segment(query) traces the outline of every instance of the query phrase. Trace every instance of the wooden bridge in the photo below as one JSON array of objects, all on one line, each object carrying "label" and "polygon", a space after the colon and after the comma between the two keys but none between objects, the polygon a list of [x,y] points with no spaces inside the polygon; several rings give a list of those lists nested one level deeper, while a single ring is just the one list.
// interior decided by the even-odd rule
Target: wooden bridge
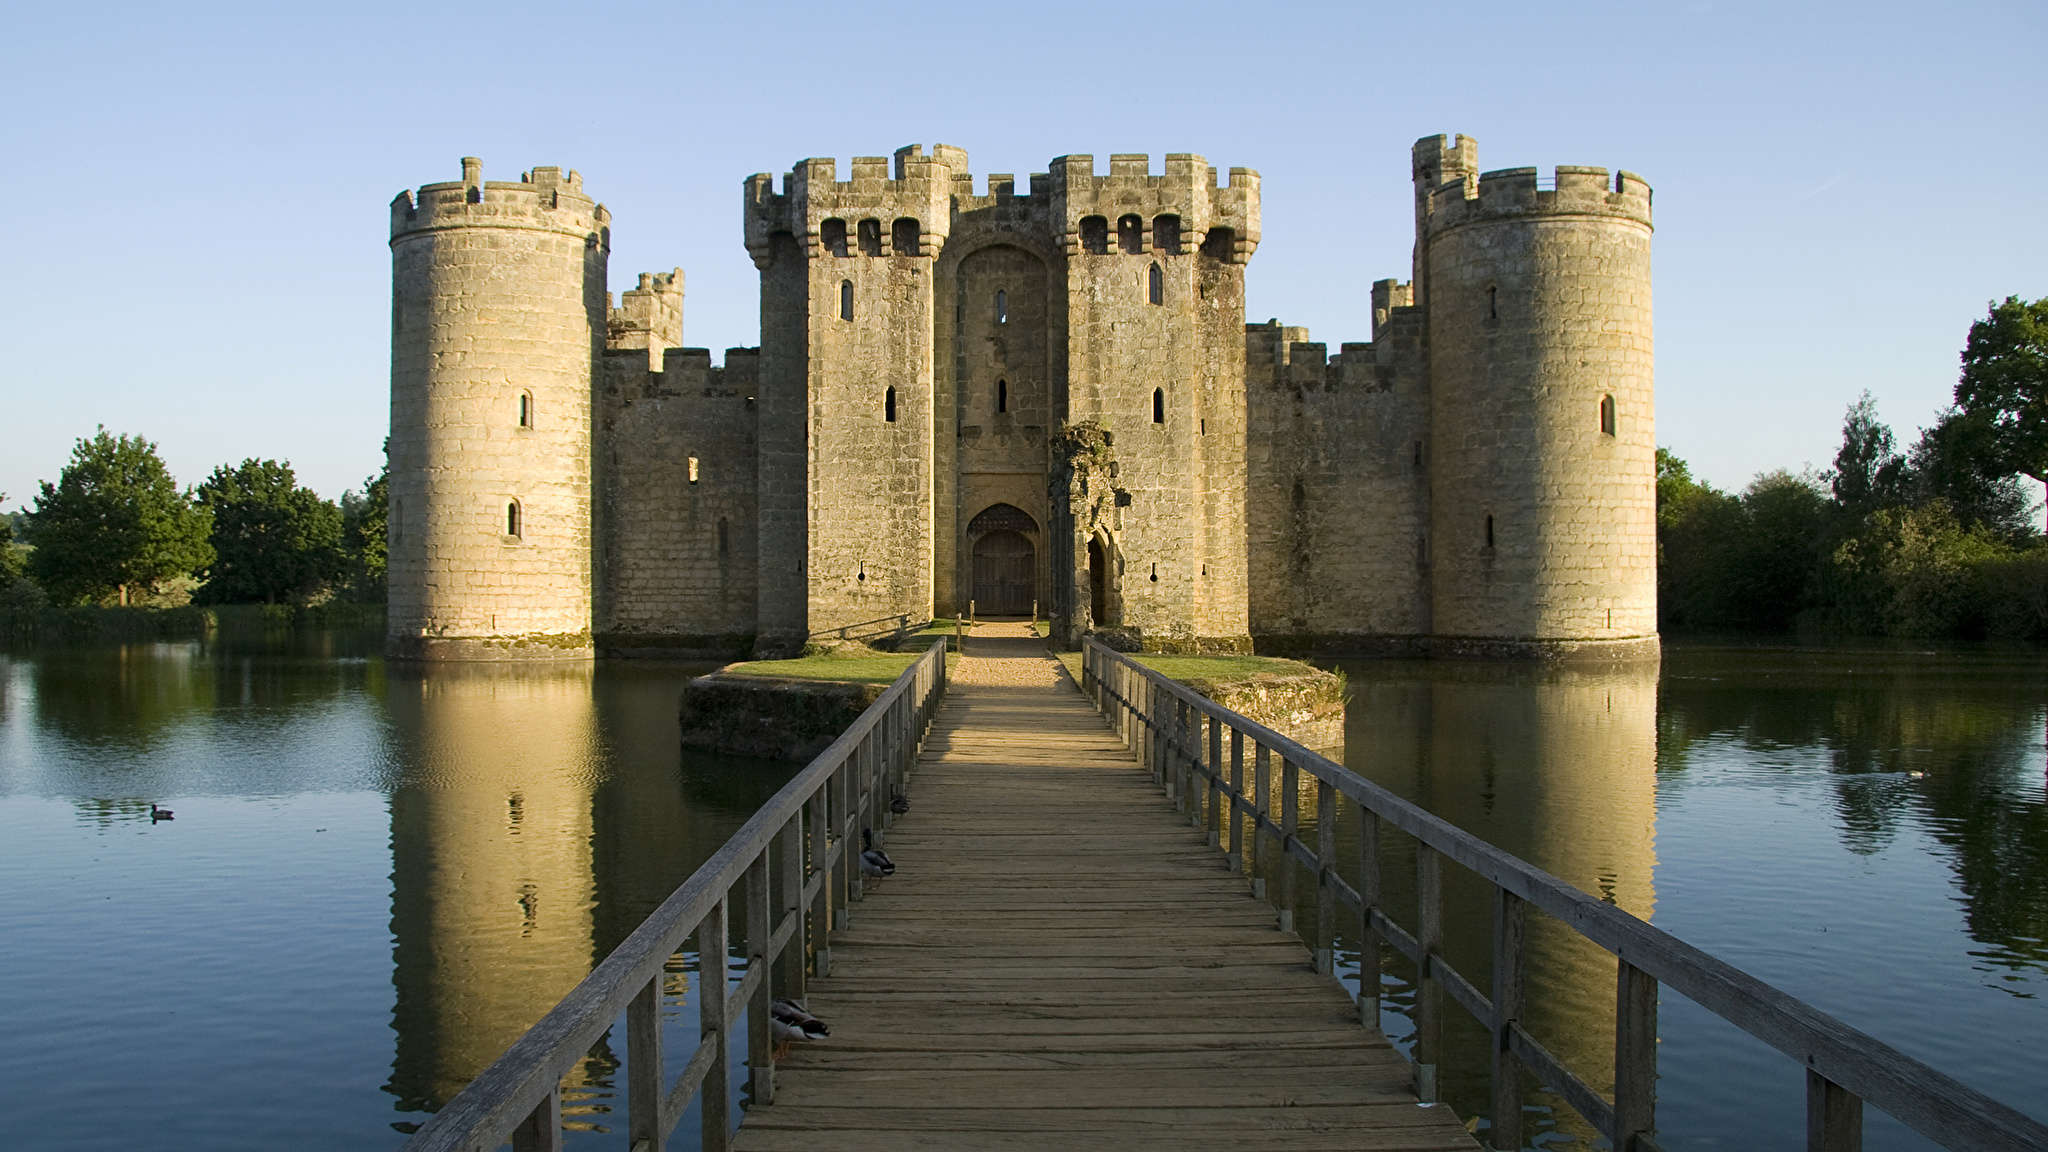
[{"label": "wooden bridge", "polygon": [[[1468,1010],[1493,1037],[1488,1145],[1522,1148],[1522,1082],[1533,1075],[1623,1152],[1655,1152],[1656,1007],[1661,983],[1797,1060],[1808,1087],[1807,1147],[1815,1152],[1859,1149],[1866,1099],[1948,1148],[2048,1151],[2048,1128],[1623,912],[1481,842],[1307,749],[1091,642],[1080,692],[1034,640],[977,639],[950,682],[942,648],[926,653],[833,745],[783,789],[580,985],[411,1138],[405,1152],[561,1149],[561,1077],[624,1016],[627,1141],[633,1152],[659,1152],[686,1111],[697,1113],[703,1149],[766,1152],[1105,1148],[1124,1152],[1212,1143],[1257,1150],[1476,1148],[1459,1119],[1433,1099],[1445,1001]],[[1554,917],[1618,958],[1613,1093],[1599,1092],[1521,1028],[1523,923],[1531,910]],[[1443,863],[1466,868],[1494,886],[1490,995],[1441,956]],[[1376,1028],[1382,948],[1416,964],[1413,1062],[1391,1049]],[[694,936],[699,963],[690,1058],[671,1076],[663,1001],[665,965]],[[1394,922],[1378,902],[1384,831],[1414,837],[1418,914],[1412,930]],[[833,1031],[776,1064],[770,1055],[770,998],[801,998]],[[1364,943],[1358,1000],[1330,977],[1339,916]],[[864,884],[856,863],[862,828],[883,832],[897,875]],[[1355,866],[1338,865],[1333,815],[1345,804],[1361,810],[1364,832]],[[734,1035],[744,1014],[748,1109],[735,1133]],[[1291,890],[1299,877],[1312,886],[1316,917],[1293,934]],[[1278,912],[1243,877],[1251,860],[1283,885]],[[1305,792],[1319,811],[1314,846],[1297,836]],[[914,805],[891,831],[888,797],[909,783]]]},{"label": "wooden bridge", "polygon": [[1249,1149],[1440,1149],[1477,1147],[1446,1107],[1417,1108],[1408,1062],[1358,1019],[1357,1008],[1338,983],[1315,974],[1301,939],[1276,930],[1274,913],[1173,806],[1036,639],[976,639],[939,710],[915,772],[915,804],[887,840],[898,874],[874,885],[831,946],[831,978],[811,985],[808,1007],[832,1026],[830,1041],[799,1046],[776,1073],[774,1106],[750,1110],[732,1147],[743,1152],[1116,1148],[1130,1152],[1212,1145]]}]

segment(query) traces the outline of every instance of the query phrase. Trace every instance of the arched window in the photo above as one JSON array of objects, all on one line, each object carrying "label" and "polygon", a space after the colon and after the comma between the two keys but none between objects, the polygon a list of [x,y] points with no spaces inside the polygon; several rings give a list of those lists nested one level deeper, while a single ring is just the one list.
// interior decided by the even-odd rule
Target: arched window
[{"label": "arched window", "polygon": [[884,414],[886,422],[895,422],[897,418],[897,408],[896,391],[892,385],[885,390]]},{"label": "arched window", "polygon": [[840,318],[845,321],[853,320],[854,298],[853,286],[850,280],[843,280],[840,286]]},{"label": "arched window", "polygon": [[1215,227],[1208,230],[1202,242],[1201,250],[1203,255],[1218,261],[1229,262],[1234,261],[1236,236],[1234,230],[1228,227]]},{"label": "arched window", "polygon": [[881,222],[873,217],[860,220],[857,227],[859,248],[863,255],[878,256],[882,255]]},{"label": "arched window", "polygon": [[729,530],[727,518],[722,517],[717,520],[716,530],[717,550],[719,554],[729,554]]},{"label": "arched window", "polygon": [[1153,305],[1163,305],[1163,272],[1159,264],[1155,262],[1150,266],[1149,275],[1149,302]]},{"label": "arched window", "polygon": [[1489,286],[1487,290],[1487,311],[1486,320],[1498,320],[1497,305],[1497,287]]},{"label": "arched window", "polygon": [[1007,379],[999,379],[996,394],[996,412],[1005,414],[1008,410],[1007,403]]},{"label": "arched window", "polygon": [[687,481],[693,485],[699,481],[699,458],[691,456],[687,458]]},{"label": "arched window", "polygon": [[1007,323],[1007,298],[1006,291],[999,289],[996,294],[995,303],[995,309],[996,323],[1001,324]]},{"label": "arched window", "polygon": [[1108,254],[1108,226],[1106,218],[1102,216],[1086,216],[1079,221],[1079,237],[1083,252],[1089,254]]},{"label": "arched window", "polygon": [[1599,415],[1600,429],[1602,433],[1611,436],[1617,434],[1617,425],[1616,404],[1613,396],[1609,394],[1602,397],[1599,407]]},{"label": "arched window", "polygon": [[507,503],[505,534],[511,537],[520,537],[522,533],[522,520],[520,504],[516,501]]},{"label": "arched window", "polygon": [[1163,389],[1155,389],[1152,399],[1152,421],[1156,424],[1164,424],[1165,410]]},{"label": "arched window", "polygon": [[1157,251],[1169,255],[1178,255],[1181,251],[1181,217],[1173,214],[1164,214],[1154,218],[1153,226],[1154,247]]},{"label": "arched window", "polygon": [[827,253],[838,258],[850,256],[848,230],[846,221],[838,218],[829,218],[821,222],[820,233],[821,242]]},{"label": "arched window", "polygon": [[1134,214],[1122,216],[1118,222],[1118,240],[1120,250],[1127,254],[1137,255],[1144,253],[1144,227],[1143,218]]},{"label": "arched window", "polygon": [[921,225],[917,219],[906,217],[895,220],[892,227],[892,246],[895,254],[901,256],[916,256],[920,255]]},{"label": "arched window", "polygon": [[534,427],[534,404],[532,392],[523,390],[518,399],[518,427],[530,429]]},{"label": "arched window", "polygon": [[1494,517],[1490,514],[1485,517],[1485,547],[1491,550],[1495,545],[1495,526]]}]

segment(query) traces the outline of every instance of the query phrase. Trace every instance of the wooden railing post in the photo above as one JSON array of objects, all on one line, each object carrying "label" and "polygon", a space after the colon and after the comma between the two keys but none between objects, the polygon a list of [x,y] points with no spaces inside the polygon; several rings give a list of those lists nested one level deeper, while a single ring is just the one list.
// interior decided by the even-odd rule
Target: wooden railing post
[{"label": "wooden railing post", "polygon": [[1437,1100],[1441,1039],[1442,989],[1431,968],[1443,942],[1441,862],[1438,852],[1427,843],[1417,843],[1417,984],[1415,998],[1415,1091],[1420,1101],[1431,1104]]},{"label": "wooden railing post", "polygon": [[1809,1067],[1807,1071],[1807,1152],[1862,1152],[1863,1100]]},{"label": "wooden railing post", "polygon": [[1512,1152],[1522,1147],[1521,1081],[1520,1064],[1510,1050],[1511,1028],[1522,1016],[1524,987],[1522,955],[1526,929],[1525,901],[1497,886],[1494,890],[1493,929],[1493,970],[1490,1083],[1492,1100],[1489,1139],[1492,1148]]},{"label": "wooden railing post", "polygon": [[1333,885],[1337,835],[1337,813],[1336,790],[1330,781],[1317,776],[1316,795],[1318,831],[1316,892],[1317,922],[1314,958],[1316,972],[1326,975],[1334,975],[1336,934],[1336,901]]},{"label": "wooden railing post", "polygon": [[1381,817],[1361,804],[1360,885],[1361,906],[1359,927],[1360,959],[1358,1008],[1361,1024],[1375,1031],[1380,1031],[1380,993],[1382,972],[1379,936],[1373,924],[1372,916],[1382,900],[1382,880],[1380,860]]},{"label": "wooden railing post", "polygon": [[800,806],[786,825],[780,839],[782,882],[781,898],[778,902],[783,918],[796,917],[795,926],[777,961],[777,986],[783,996],[801,1000],[806,994],[805,950],[810,940],[809,919],[803,896],[805,882],[803,810]]},{"label": "wooden railing post", "polygon": [[1299,769],[1291,758],[1282,758],[1280,787],[1281,819],[1279,850],[1274,861],[1279,881],[1279,906],[1277,925],[1282,932],[1294,931],[1295,897],[1295,868],[1290,845],[1298,841],[1299,825]]},{"label": "wooden railing post", "polygon": [[1228,849],[1231,869],[1242,872],[1244,865],[1241,821],[1239,806],[1244,790],[1244,737],[1242,731],[1233,726],[1230,735],[1230,779],[1232,796],[1227,810],[1228,834]]},{"label": "wooden railing post", "polygon": [[561,1091],[559,1085],[550,1090],[513,1132],[511,1141],[514,1152],[562,1152],[563,1145],[560,1114]]},{"label": "wooden railing post", "polygon": [[832,835],[840,850],[834,863],[830,886],[833,893],[833,913],[829,931],[843,930],[847,925],[853,886],[858,880],[856,856],[851,837],[857,836],[852,819],[852,759],[851,755],[834,768],[830,787],[834,795],[832,809]]},{"label": "wooden railing post", "polygon": [[666,1127],[662,1113],[665,1097],[660,1007],[661,977],[657,975],[636,993],[627,1009],[628,1069],[628,1146],[631,1152],[662,1152]]},{"label": "wooden railing post", "polygon": [[1625,960],[1618,960],[1615,1056],[1615,1131],[1609,1135],[1616,1152],[1634,1152],[1637,1135],[1649,1135],[1654,1130],[1658,981]]},{"label": "wooden railing post", "polygon": [[1213,716],[1207,718],[1208,738],[1207,746],[1206,815],[1207,839],[1211,847],[1222,847],[1222,813],[1220,805],[1222,794],[1222,722]]},{"label": "wooden railing post", "polygon": [[727,929],[730,895],[720,898],[696,930],[699,959],[700,1046],[711,1045],[712,1053],[700,1091],[703,1148],[708,1152],[727,1152],[730,1136],[730,1054],[727,1014]]},{"label": "wooden railing post", "polygon": [[[830,974],[830,949],[829,930],[833,908],[832,885],[825,861],[829,850],[830,806],[829,802],[830,780],[827,776],[807,802],[808,816],[810,869],[821,877],[821,881],[809,907],[808,938],[813,961],[813,975],[822,979]],[[804,876],[804,883],[808,884],[809,876]]]},{"label": "wooden railing post", "polygon": [[774,1069],[772,1057],[771,1002],[775,994],[769,950],[772,928],[769,857],[765,849],[748,868],[746,888],[745,952],[748,972],[762,974],[747,1002],[748,1024],[747,1052],[752,1100],[757,1104],[772,1103],[774,1092]]},{"label": "wooden railing post", "polygon": [[1265,826],[1269,818],[1271,790],[1270,752],[1263,743],[1254,741],[1254,752],[1252,814],[1252,828],[1249,845],[1253,858],[1253,895],[1263,900],[1267,894],[1267,878],[1257,875],[1260,869],[1270,872],[1270,832]]}]

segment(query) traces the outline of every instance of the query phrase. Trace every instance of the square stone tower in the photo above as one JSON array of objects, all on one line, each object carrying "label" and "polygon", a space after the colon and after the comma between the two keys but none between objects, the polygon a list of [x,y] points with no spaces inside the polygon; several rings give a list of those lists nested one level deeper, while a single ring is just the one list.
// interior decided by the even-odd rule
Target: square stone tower
[{"label": "square stone tower", "polygon": [[759,651],[789,651],[811,635],[894,616],[1047,614],[1069,639],[1090,628],[1125,627],[1161,647],[1245,649],[1243,264],[1258,243],[1258,177],[1235,168],[1224,186],[1201,156],[1170,154],[1158,176],[1143,155],[1117,155],[1101,176],[1088,156],[1059,157],[1020,194],[1011,175],[991,175],[978,195],[964,150],[942,145],[853,161],[845,182],[830,159],[805,160],[785,176],[780,193],[765,173],[746,181],[746,243],[762,275],[759,441]]}]

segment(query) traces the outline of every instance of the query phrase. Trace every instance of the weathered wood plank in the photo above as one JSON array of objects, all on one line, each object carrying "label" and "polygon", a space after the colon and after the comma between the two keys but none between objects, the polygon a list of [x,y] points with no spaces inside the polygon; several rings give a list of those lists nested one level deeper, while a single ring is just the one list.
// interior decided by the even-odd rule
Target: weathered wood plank
[{"label": "weathered wood plank", "polygon": [[[808,983],[809,1007],[834,1027],[829,1039],[799,1046],[776,1073],[776,1103],[751,1109],[733,1147],[744,1150],[1111,1148],[1124,1152],[1223,1144],[1246,1149],[1474,1149],[1475,1144],[1445,1107],[1417,1108],[1408,1064],[1375,1030],[1359,1027],[1357,1009],[1337,984],[1311,972],[1311,955],[1297,936],[1275,930],[1269,905],[1249,898],[1251,888],[1110,727],[1071,689],[985,687],[957,681],[938,714],[909,784],[915,803],[885,838],[898,875],[867,887],[845,930],[834,933],[831,975]],[[1189,786],[1184,772],[1166,760],[1163,779]]]}]

